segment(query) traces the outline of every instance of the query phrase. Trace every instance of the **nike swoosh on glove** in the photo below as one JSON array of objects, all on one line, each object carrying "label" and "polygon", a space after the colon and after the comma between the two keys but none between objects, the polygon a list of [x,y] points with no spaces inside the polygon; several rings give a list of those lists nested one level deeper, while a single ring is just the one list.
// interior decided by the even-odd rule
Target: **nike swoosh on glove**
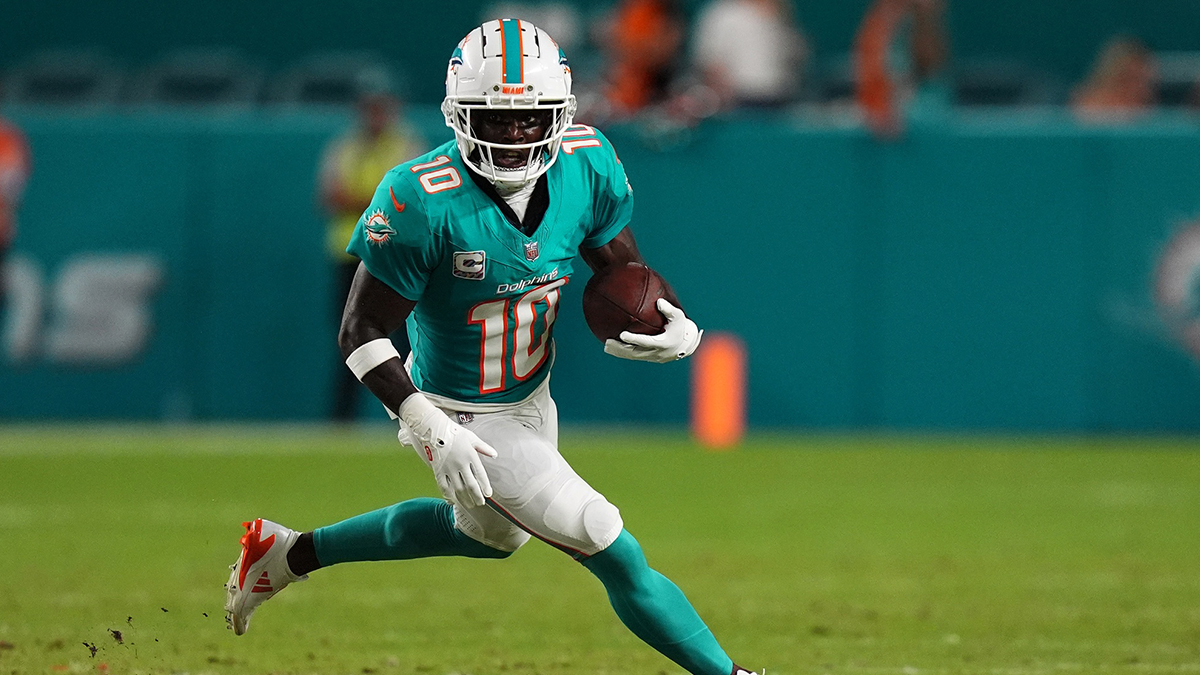
[{"label": "nike swoosh on glove", "polygon": [[664,363],[681,359],[691,355],[700,343],[703,333],[692,320],[685,315],[682,309],[676,307],[666,300],[659,298],[656,303],[656,307],[667,319],[666,325],[661,333],[654,335],[643,335],[627,331],[620,333],[619,340],[610,339],[605,342],[605,352],[616,357],[633,360]]},{"label": "nike swoosh on glove", "polygon": [[453,421],[419,392],[411,395],[402,403],[398,412],[402,422],[401,436],[407,426],[409,438],[433,470],[439,488],[446,499],[463,507],[482,506],[493,491],[487,474],[480,459],[480,455],[495,459],[498,453],[474,433]]}]

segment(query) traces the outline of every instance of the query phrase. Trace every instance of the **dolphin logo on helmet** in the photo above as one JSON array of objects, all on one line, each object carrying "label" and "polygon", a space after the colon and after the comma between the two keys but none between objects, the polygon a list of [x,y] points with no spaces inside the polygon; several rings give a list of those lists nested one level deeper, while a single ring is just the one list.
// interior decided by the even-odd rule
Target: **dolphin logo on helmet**
[{"label": "dolphin logo on helmet", "polygon": [[[518,19],[490,20],[472,31],[458,44],[449,61],[446,82],[446,96],[441,107],[446,125],[453,130],[464,162],[493,183],[526,183],[544,174],[557,160],[563,135],[572,123],[577,105],[575,96],[571,92],[571,72],[562,50],[546,32],[529,22]],[[503,144],[484,141],[475,134],[471,122],[472,113],[484,109],[552,111],[552,120],[544,138],[537,143]],[[529,149],[530,158],[522,169],[498,169],[491,154],[497,150]]]}]

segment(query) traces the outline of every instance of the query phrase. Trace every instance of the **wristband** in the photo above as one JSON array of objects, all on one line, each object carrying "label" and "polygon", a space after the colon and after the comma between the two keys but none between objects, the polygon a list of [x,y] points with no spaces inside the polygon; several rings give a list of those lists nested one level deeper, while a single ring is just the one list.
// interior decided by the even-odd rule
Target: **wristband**
[{"label": "wristband", "polygon": [[399,354],[389,338],[384,337],[369,341],[355,349],[346,360],[346,364],[360,382],[367,373],[392,358],[400,358]]}]

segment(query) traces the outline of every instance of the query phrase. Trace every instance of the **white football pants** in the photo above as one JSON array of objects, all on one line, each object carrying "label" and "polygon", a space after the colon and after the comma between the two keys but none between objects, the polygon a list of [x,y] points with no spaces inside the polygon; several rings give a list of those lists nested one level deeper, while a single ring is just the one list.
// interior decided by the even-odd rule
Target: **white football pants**
[{"label": "white football pants", "polygon": [[[453,408],[453,402],[437,397],[430,397],[450,418],[468,428],[497,451],[497,458],[480,457],[491,483],[493,494],[487,506],[466,508],[454,505],[455,527],[477,541],[499,550],[514,551],[528,541],[531,534],[578,559],[596,554],[609,546],[623,530],[623,523],[618,509],[576,474],[559,452],[557,446],[557,408],[544,384],[530,399],[513,407],[495,412],[461,412]],[[416,452],[424,461],[429,462],[423,452]]]}]

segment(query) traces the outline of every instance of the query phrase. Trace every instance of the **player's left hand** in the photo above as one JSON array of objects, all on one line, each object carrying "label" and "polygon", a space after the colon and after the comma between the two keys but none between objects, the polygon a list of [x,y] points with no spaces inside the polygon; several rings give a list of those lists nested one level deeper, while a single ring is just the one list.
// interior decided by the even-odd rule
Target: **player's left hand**
[{"label": "player's left hand", "polygon": [[634,360],[664,363],[681,359],[691,355],[700,343],[703,333],[692,320],[685,315],[682,309],[676,307],[666,300],[661,298],[656,303],[657,309],[668,319],[663,331],[655,335],[644,335],[626,331],[621,333],[618,340],[610,339],[605,342],[605,352],[616,357]]}]

